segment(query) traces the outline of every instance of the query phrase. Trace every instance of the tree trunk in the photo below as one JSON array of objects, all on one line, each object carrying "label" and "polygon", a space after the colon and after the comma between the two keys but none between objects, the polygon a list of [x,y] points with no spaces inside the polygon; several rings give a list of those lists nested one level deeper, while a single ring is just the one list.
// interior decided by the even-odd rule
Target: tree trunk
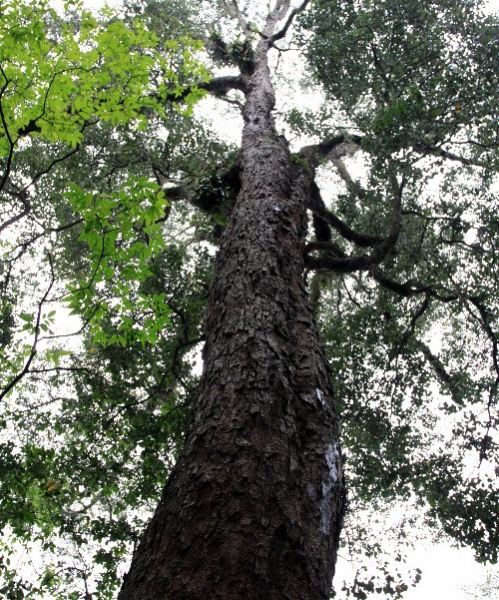
[{"label": "tree trunk", "polygon": [[259,44],[243,110],[244,126],[240,159],[242,188],[221,243],[207,312],[203,375],[183,453],[166,484],[160,504],[135,554],[118,599],[123,600],[328,600],[331,586],[344,505],[344,489],[337,417],[334,410],[329,372],[317,328],[308,305],[304,279],[303,251],[306,233],[306,207],[312,179],[306,168],[293,163],[285,140],[277,135],[272,115],[274,99],[266,58],[268,46],[263,39]]}]

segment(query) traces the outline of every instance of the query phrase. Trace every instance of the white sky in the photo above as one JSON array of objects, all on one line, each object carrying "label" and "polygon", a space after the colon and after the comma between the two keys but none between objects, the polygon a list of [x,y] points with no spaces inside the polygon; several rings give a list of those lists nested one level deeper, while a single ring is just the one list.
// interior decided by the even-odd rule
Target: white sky
[{"label": "white sky", "polygon": [[456,549],[442,543],[419,548],[410,557],[423,572],[421,581],[416,588],[410,589],[405,595],[405,600],[465,600],[469,600],[470,596],[463,590],[463,586],[476,587],[486,582],[487,569],[475,562],[472,551],[468,548]]}]

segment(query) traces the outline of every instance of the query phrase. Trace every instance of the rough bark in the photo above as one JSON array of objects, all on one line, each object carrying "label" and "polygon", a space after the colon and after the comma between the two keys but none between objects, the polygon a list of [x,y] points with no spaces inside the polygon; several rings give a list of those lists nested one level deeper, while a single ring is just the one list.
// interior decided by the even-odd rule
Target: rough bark
[{"label": "rough bark", "polygon": [[311,173],[292,161],[286,142],[276,134],[272,113],[274,98],[266,58],[270,43],[263,38],[257,46],[255,69],[247,86],[241,154],[241,191],[221,242],[207,313],[204,370],[184,450],[167,483],[160,504],[138,548],[120,594],[120,600],[328,600],[344,506],[344,490],[337,418],[334,408],[329,371],[319,335],[306,298],[303,258],[306,232],[306,210],[311,190]]}]

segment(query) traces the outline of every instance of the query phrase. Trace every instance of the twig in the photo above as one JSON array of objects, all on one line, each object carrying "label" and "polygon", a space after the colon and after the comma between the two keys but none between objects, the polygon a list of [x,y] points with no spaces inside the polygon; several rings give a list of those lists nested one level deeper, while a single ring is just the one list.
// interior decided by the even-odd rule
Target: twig
[{"label": "twig", "polygon": [[37,353],[37,346],[39,339],[41,316],[42,318],[42,308],[55,282],[55,279],[52,258],[49,252],[48,257],[51,270],[51,281],[44,295],[38,304],[38,308],[36,322],[34,329],[34,337],[29,356],[23,368],[7,385],[0,393],[0,402],[30,370],[31,364]]}]

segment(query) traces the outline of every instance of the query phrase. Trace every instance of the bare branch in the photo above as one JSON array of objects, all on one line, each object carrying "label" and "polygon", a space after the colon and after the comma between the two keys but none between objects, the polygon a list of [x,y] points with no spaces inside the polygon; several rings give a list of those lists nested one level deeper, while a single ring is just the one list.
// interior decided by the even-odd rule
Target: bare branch
[{"label": "bare branch", "polygon": [[247,39],[250,38],[252,32],[250,27],[244,16],[238,6],[237,0],[223,0],[223,7],[230,18],[231,18],[237,21],[242,32]]},{"label": "bare branch", "polygon": [[321,197],[319,188],[314,182],[312,186],[311,201],[309,207],[311,211],[322,219],[332,227],[346,240],[355,244],[360,247],[373,247],[382,243],[384,238],[374,237],[357,232],[352,229],[342,220],[326,208],[325,204]]},{"label": "bare branch", "polygon": [[297,15],[305,10],[310,1],[311,0],[304,0],[301,5],[293,10],[290,14],[285,24],[281,30],[272,36],[272,42],[274,42],[285,37],[289,28]]},{"label": "bare branch", "polygon": [[267,16],[264,29],[262,35],[268,45],[267,48],[271,46],[274,40],[274,33],[276,26],[287,14],[290,8],[290,0],[275,0],[274,8],[270,10]]},{"label": "bare branch", "polygon": [[343,161],[340,157],[336,159],[331,159],[341,179],[348,185],[352,185],[354,182]]},{"label": "bare branch", "polygon": [[270,17],[277,21],[282,19],[286,15],[289,10],[290,6],[290,0],[276,0],[273,10],[269,13]]}]

